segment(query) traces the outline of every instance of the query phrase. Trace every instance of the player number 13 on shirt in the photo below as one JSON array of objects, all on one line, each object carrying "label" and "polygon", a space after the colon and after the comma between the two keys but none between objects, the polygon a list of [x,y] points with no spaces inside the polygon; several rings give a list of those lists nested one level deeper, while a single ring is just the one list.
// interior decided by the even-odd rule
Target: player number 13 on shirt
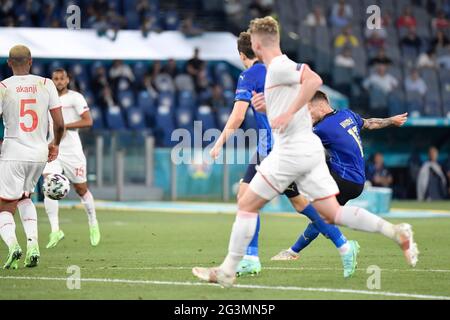
[{"label": "player number 13 on shirt", "polygon": [[[27,132],[31,132],[35,130],[37,128],[38,124],[38,117],[37,113],[33,110],[31,109],[31,105],[35,105],[36,103],[36,99],[23,99],[21,100],[20,101],[20,127],[22,131]],[[32,122],[30,126],[27,126],[24,121],[25,116],[26,117],[31,117]]]}]

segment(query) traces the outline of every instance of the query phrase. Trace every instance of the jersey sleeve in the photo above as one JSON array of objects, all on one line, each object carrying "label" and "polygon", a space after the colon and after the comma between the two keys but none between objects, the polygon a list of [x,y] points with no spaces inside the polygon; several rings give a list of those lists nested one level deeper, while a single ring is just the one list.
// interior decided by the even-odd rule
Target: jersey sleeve
[{"label": "jersey sleeve", "polygon": [[78,93],[76,96],[74,103],[74,107],[78,115],[82,115],[85,112],[89,110],[87,102],[83,95]]},{"label": "jersey sleeve", "polygon": [[357,125],[360,130],[362,129],[364,125],[364,121],[360,115],[352,111],[349,112],[351,112],[353,116],[356,121]]},{"label": "jersey sleeve", "polygon": [[252,82],[249,78],[249,76],[243,73],[240,74],[235,94],[235,101],[243,101],[251,103],[250,102],[252,97],[252,93],[253,87]]},{"label": "jersey sleeve", "polygon": [[293,84],[297,84],[301,83],[301,80],[304,69],[306,65],[307,64],[300,63],[296,63],[292,61],[292,63],[287,64],[283,67],[282,72],[280,72],[278,76],[280,84],[281,83],[290,85]]},{"label": "jersey sleeve", "polygon": [[49,110],[51,110],[56,109],[61,107],[61,105],[57,90],[54,84],[50,79],[46,79],[46,86],[48,90],[49,96]]}]

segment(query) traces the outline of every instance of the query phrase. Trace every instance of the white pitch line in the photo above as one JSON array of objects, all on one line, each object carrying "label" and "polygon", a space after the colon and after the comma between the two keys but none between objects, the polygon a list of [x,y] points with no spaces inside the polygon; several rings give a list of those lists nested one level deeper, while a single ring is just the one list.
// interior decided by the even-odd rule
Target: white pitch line
[{"label": "white pitch line", "polygon": [[[191,267],[187,266],[173,267],[169,266],[165,267],[114,267],[110,267],[82,268],[80,269],[95,270],[191,270],[194,266]],[[326,268],[328,267],[321,268],[299,267],[298,268],[292,267],[263,267],[264,270],[289,271],[340,271],[343,269],[337,268]],[[423,272],[446,273],[450,273],[450,270],[446,269],[385,269],[381,268],[381,271],[392,272]],[[66,270],[66,267],[47,267],[50,269],[57,269]]]},{"label": "white pitch line", "polygon": [[[247,289],[280,290],[281,291],[299,291],[314,292],[337,293],[342,293],[393,297],[423,299],[444,300],[450,300],[450,296],[439,296],[419,294],[398,293],[392,292],[378,291],[358,290],[348,289],[326,288],[296,287],[290,286],[289,287],[279,286],[249,285],[235,285],[234,288]],[[167,281],[145,280],[140,280],[101,278],[83,278],[79,280],[83,282],[108,283],[133,284],[164,285],[185,286],[213,286],[220,287],[216,284],[197,282],[177,282]],[[7,280],[25,280],[48,281],[67,281],[67,278],[49,277],[40,277],[0,276],[0,279]]]}]

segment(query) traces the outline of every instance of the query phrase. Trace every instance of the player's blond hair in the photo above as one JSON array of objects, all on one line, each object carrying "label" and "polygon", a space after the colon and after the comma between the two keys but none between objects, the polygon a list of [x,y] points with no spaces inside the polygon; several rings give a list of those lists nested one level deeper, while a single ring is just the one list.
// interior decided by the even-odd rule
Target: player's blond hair
[{"label": "player's blond hair", "polygon": [[9,52],[9,60],[13,66],[21,66],[26,64],[31,57],[31,53],[28,47],[27,47],[23,45],[17,45],[13,47],[12,47]]},{"label": "player's blond hair", "polygon": [[263,37],[261,38],[264,45],[272,45],[278,43],[280,39],[279,30],[279,24],[274,18],[270,16],[265,17],[252,19],[250,23],[248,32],[251,34],[255,34]]}]

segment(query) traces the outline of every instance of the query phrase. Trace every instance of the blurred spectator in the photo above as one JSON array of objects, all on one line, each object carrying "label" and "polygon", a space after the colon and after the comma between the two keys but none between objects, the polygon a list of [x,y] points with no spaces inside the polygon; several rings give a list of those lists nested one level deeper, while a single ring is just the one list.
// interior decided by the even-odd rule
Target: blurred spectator
[{"label": "blurred spectator", "polygon": [[450,70],[450,45],[447,45],[446,47],[439,58],[437,59],[437,63],[439,67],[447,70]]},{"label": "blurred spectator", "polygon": [[335,27],[342,27],[346,26],[351,22],[353,15],[353,10],[351,6],[344,1],[346,0],[339,0],[339,2],[334,4],[331,11],[330,20],[331,25]]},{"label": "blurred spectator", "polygon": [[393,76],[387,72],[387,66],[383,64],[378,64],[376,67],[376,71],[363,81],[363,86],[366,90],[370,90],[371,87],[375,87],[380,90],[386,94],[388,94],[394,90],[398,85],[398,80]]},{"label": "blurred spectator", "polygon": [[367,180],[371,182],[372,186],[379,187],[391,187],[393,180],[391,173],[385,168],[384,163],[384,158],[382,154],[378,152],[374,154],[373,159],[373,163],[369,163],[367,170]]},{"label": "blurred spectator", "polygon": [[201,35],[204,31],[204,30],[195,25],[194,20],[194,15],[193,13],[189,13],[181,23],[180,27],[180,31],[187,37],[192,37]]},{"label": "blurred spectator", "polygon": [[387,35],[386,29],[382,28],[383,29],[369,29],[367,28],[365,33],[367,46],[369,50],[369,51],[373,52],[374,52],[385,46]]},{"label": "blurred spectator", "polygon": [[223,89],[219,84],[215,84],[212,88],[211,97],[208,102],[207,104],[212,107],[212,108],[216,113],[219,109],[227,107],[226,101],[225,97],[224,99]]},{"label": "blurred spectator", "polygon": [[152,78],[150,74],[146,74],[144,77],[141,89],[145,90],[153,99],[156,99],[158,96],[158,94],[152,83]]},{"label": "blurred spectator", "polygon": [[393,21],[392,14],[389,10],[382,10],[381,14],[382,26],[385,28],[391,27],[393,25]]},{"label": "blurred spectator", "polygon": [[128,64],[124,64],[122,60],[114,60],[111,67],[109,71],[109,76],[112,82],[114,90],[119,91],[128,89],[135,80],[135,77],[131,68]]},{"label": "blurred spectator", "polygon": [[446,182],[446,178],[442,166],[438,162],[438,157],[439,153],[437,147],[430,147],[428,152],[429,160],[424,163],[420,169],[417,181],[417,197],[419,201],[430,200],[438,200],[445,199],[447,194]]},{"label": "blurred spectator", "polygon": [[326,26],[326,18],[324,15],[320,6],[315,6],[313,12],[309,13],[304,21],[304,25],[311,27],[322,26]]},{"label": "blurred spectator", "polygon": [[425,52],[420,54],[417,61],[417,68],[437,68],[437,59],[435,50],[432,48]]},{"label": "blurred spectator", "polygon": [[450,28],[450,22],[445,15],[445,13],[443,10],[439,10],[436,17],[432,19],[431,25],[432,25],[433,30],[440,30],[444,31]]},{"label": "blurred spectator", "polygon": [[392,59],[386,56],[386,52],[384,48],[380,48],[377,53],[375,57],[372,58],[368,61],[368,65],[371,66],[378,64],[381,64],[388,65],[392,64]]},{"label": "blurred spectator", "polygon": [[441,49],[445,47],[450,44],[450,42],[448,38],[442,30],[437,30],[435,37],[432,39],[431,44],[432,48],[437,51],[439,49]]},{"label": "blurred spectator", "polygon": [[351,26],[346,26],[342,31],[336,38],[334,44],[335,48],[340,48],[348,46],[349,47],[357,47],[359,46],[359,42],[357,38],[352,34],[352,31]]},{"label": "blurred spectator", "polygon": [[136,3],[135,7],[141,21],[142,21],[151,14],[151,9],[149,0],[138,0]]},{"label": "blurred spectator", "polygon": [[413,198],[417,198],[416,191],[417,181],[419,172],[422,165],[420,157],[420,155],[417,151],[413,151],[411,155],[408,160],[408,183],[407,181],[408,189],[408,197]]},{"label": "blurred spectator", "polygon": [[230,26],[233,33],[239,33],[243,28],[244,22],[244,11],[241,3],[240,0],[228,0],[224,2],[224,10],[226,14],[227,18],[227,21]]},{"label": "blurred spectator", "polygon": [[352,56],[352,50],[349,48],[345,48],[344,50],[335,57],[335,65],[340,67],[353,68],[355,67],[355,62]]},{"label": "blurred spectator", "polygon": [[194,57],[187,61],[186,68],[187,73],[192,76],[193,79],[197,89],[197,91],[202,87],[201,82],[202,78],[202,74],[205,70],[206,66],[205,62],[199,58],[199,48],[195,48],[194,51]]},{"label": "blurred spectator", "polygon": [[169,59],[162,69],[163,72],[168,74],[173,78],[175,78],[178,74],[179,73],[178,68],[176,61],[172,58],[170,59]]},{"label": "blurred spectator", "polygon": [[446,173],[447,179],[448,193],[449,199],[450,197],[450,155],[449,155],[446,162]]},{"label": "blurred spectator", "polygon": [[258,18],[270,15],[272,11],[272,8],[266,4],[264,4],[262,0],[252,0],[248,7],[250,14],[251,19],[256,18]]},{"label": "blurred spectator", "polygon": [[412,14],[412,10],[411,7],[408,6],[404,8],[404,12],[403,13],[397,20],[397,27],[400,28],[409,28],[413,27],[415,28],[417,24],[417,22],[415,18]]},{"label": "blurred spectator", "polygon": [[92,91],[96,94],[103,92],[105,88],[109,86],[109,84],[105,68],[103,66],[99,66],[95,68],[93,77],[92,78],[91,83],[91,87]]},{"label": "blurred spectator", "polygon": [[403,37],[400,42],[401,46],[409,47],[415,49],[417,54],[418,55],[420,51],[422,43],[421,39],[418,36],[415,28],[414,27],[410,27],[406,36]]},{"label": "blurred spectator", "polygon": [[145,15],[141,20],[141,31],[144,38],[147,38],[149,33],[153,31],[158,33],[162,31],[162,29],[159,24],[155,16],[153,15]]},{"label": "blurred spectator", "polygon": [[154,62],[151,69],[151,82],[154,87],[159,92],[175,92],[175,85],[172,77],[168,73],[164,72],[163,68],[162,67],[161,61],[154,61]]},{"label": "blurred spectator", "polygon": [[101,92],[100,98],[99,101],[99,106],[103,108],[104,109],[118,108],[118,106],[114,100],[111,88],[108,86],[106,86]]},{"label": "blurred spectator", "polygon": [[414,69],[413,69],[408,77],[406,77],[405,82],[405,90],[408,92],[417,92],[422,96],[426,95],[427,89],[427,85],[426,85],[424,80],[420,77],[418,70]]},{"label": "blurred spectator", "polygon": [[16,23],[17,18],[14,11],[14,6],[15,2],[12,0],[0,0],[0,19],[1,25],[9,26],[13,26],[17,24]]},{"label": "blurred spectator", "polygon": [[51,27],[53,20],[57,20],[58,16],[57,12],[55,10],[56,7],[55,2],[47,1],[46,3],[45,1],[43,8],[43,12],[39,19],[39,26],[42,27]]}]

